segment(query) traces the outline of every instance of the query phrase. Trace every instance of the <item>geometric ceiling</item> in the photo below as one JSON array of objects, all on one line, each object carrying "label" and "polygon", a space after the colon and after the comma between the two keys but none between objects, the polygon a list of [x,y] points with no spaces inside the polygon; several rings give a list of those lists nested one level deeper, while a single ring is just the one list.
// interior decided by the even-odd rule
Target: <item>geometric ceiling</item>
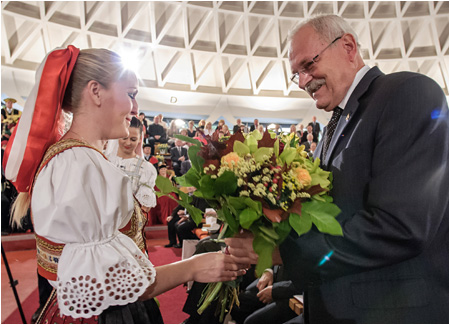
[{"label": "geometric ceiling", "polygon": [[[2,1],[1,33],[2,92],[25,99],[33,84],[35,71],[47,52],[55,48],[72,44],[80,48],[107,48],[122,53],[126,51],[133,52],[138,59],[139,65],[141,109],[149,111],[160,110],[169,114],[184,111],[214,119],[224,115],[229,121],[238,116],[259,116],[273,119],[282,116],[296,120],[318,112],[307,94],[290,81],[290,70],[287,54],[287,33],[299,20],[321,13],[337,14],[347,19],[358,35],[364,62],[370,66],[378,65],[384,73],[406,70],[422,73],[431,77],[449,94],[449,1],[204,1],[147,1],[143,2],[129,1]],[[170,98],[182,101],[171,107]]]}]

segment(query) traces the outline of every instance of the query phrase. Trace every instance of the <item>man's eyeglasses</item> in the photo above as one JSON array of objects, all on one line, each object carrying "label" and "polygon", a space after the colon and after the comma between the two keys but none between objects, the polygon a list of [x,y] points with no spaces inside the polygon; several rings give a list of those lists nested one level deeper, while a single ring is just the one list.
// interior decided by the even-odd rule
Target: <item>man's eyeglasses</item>
[{"label": "man's eyeglasses", "polygon": [[336,38],[327,46],[320,52],[315,56],[313,57],[311,61],[307,62],[297,73],[293,74],[290,80],[294,83],[298,85],[299,81],[299,74],[305,75],[309,75],[314,65],[318,60],[319,56],[323,54],[327,49],[337,41],[343,37],[341,36]]}]

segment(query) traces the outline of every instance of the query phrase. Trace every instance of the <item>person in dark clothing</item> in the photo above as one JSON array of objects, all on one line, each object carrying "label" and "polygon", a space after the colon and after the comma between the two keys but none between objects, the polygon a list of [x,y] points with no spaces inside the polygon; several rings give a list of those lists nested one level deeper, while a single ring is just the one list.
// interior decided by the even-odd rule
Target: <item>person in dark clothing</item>
[{"label": "person in dark clothing", "polygon": [[148,141],[151,146],[151,150],[152,150],[151,154],[154,155],[155,153],[154,147],[156,142],[161,143],[167,143],[166,131],[165,131],[164,127],[160,124],[159,123],[159,117],[155,115],[154,119],[154,123],[149,125],[148,130]]},{"label": "person in dark clothing", "polygon": [[231,313],[232,319],[238,323],[264,324],[283,323],[297,316],[293,310],[289,306],[289,299],[299,293],[295,288],[291,281],[287,280],[283,277],[282,267],[276,266],[272,269],[267,269],[259,279],[257,279],[247,286],[244,291],[239,294],[240,305],[233,308]]}]

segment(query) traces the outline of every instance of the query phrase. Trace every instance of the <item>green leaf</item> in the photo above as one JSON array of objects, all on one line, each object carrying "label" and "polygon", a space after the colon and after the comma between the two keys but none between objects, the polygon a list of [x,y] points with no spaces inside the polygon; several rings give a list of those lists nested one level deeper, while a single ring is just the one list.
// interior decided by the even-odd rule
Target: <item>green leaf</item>
[{"label": "green leaf", "polygon": [[174,137],[181,140],[185,142],[191,143],[198,146],[201,146],[202,144],[199,140],[186,136],[184,136],[180,134],[176,135],[174,135]]},{"label": "green leaf", "polygon": [[261,217],[260,216],[254,209],[250,208],[246,208],[240,213],[239,217],[240,225],[245,229],[249,229],[253,222],[259,219]]},{"label": "green leaf", "polygon": [[303,211],[302,212],[302,216],[301,216],[296,213],[290,213],[289,218],[289,223],[294,230],[296,231],[299,236],[306,233],[311,229],[312,225],[311,216],[307,213]]},{"label": "green leaf", "polygon": [[240,141],[235,141],[233,147],[233,151],[237,153],[237,154],[241,156],[245,156],[246,154],[250,153],[250,150],[248,146]]},{"label": "green leaf", "polygon": [[275,241],[277,241],[279,238],[279,236],[275,230],[267,227],[265,226],[260,226],[259,228],[264,234],[268,236]]},{"label": "green leaf", "polygon": [[312,201],[304,202],[302,205],[302,213],[308,213],[311,217],[311,221],[317,228],[320,232],[335,235],[343,236],[342,228],[339,223],[335,218],[340,212],[340,210],[335,204],[326,202],[326,203],[313,200]]},{"label": "green leaf", "polygon": [[277,158],[279,157],[279,153],[280,145],[279,139],[277,139],[274,144],[274,149],[275,157]]},{"label": "green leaf", "polygon": [[215,185],[216,193],[219,194],[230,195],[234,193],[236,191],[237,187],[237,178],[235,174],[233,172],[229,171],[225,171],[221,176],[216,179]]},{"label": "green leaf", "polygon": [[238,233],[239,229],[239,223],[236,219],[231,213],[227,207],[223,207],[223,208],[218,210],[217,213],[219,220],[221,220],[228,224],[228,228],[231,230],[232,234]]},{"label": "green leaf", "polygon": [[251,153],[255,152],[258,148],[258,139],[253,135],[253,132],[254,132],[257,131],[261,139],[262,137],[258,131],[256,130],[249,134],[248,136],[247,136],[244,143],[249,147]]},{"label": "green leaf", "polygon": [[184,202],[182,203],[180,203],[188,212],[193,221],[195,222],[197,226],[202,222],[203,216],[203,212],[199,209],[189,204],[184,204]]},{"label": "green leaf", "polygon": [[283,152],[282,153],[279,157],[281,160],[283,162],[289,165],[292,163],[295,158],[297,154],[297,152],[295,148],[284,148]]},{"label": "green leaf", "polygon": [[156,185],[162,194],[168,194],[172,192],[178,192],[178,190],[177,188],[173,186],[172,181],[168,178],[158,175],[155,182]]},{"label": "green leaf", "polygon": [[255,151],[254,156],[256,162],[263,162],[264,160],[264,156],[271,157],[273,153],[273,148],[263,147],[260,148]]},{"label": "green leaf", "polygon": [[195,168],[190,168],[186,174],[184,175],[183,176],[186,184],[181,186],[193,186],[197,188],[198,188],[201,186],[199,185],[200,175]]},{"label": "green leaf", "polygon": [[330,184],[329,178],[330,172],[325,171],[319,168],[318,168],[312,173],[310,173],[311,177],[311,186],[320,185],[323,189],[328,190],[331,183]]},{"label": "green leaf", "polygon": [[260,233],[256,233],[253,242],[253,247],[254,251],[258,254],[258,259],[255,271],[257,278],[261,276],[265,269],[272,267],[272,256],[275,246],[273,242],[267,240],[267,238]]},{"label": "green leaf", "polygon": [[284,241],[284,239],[288,236],[291,231],[291,227],[289,223],[289,219],[288,219],[278,223],[273,223],[274,230],[275,230],[279,237],[277,244],[279,244]]},{"label": "green leaf", "polygon": [[203,171],[203,165],[205,161],[204,160],[201,156],[198,155],[198,153],[201,149],[201,147],[199,146],[190,146],[188,150],[188,155],[191,162],[191,166],[195,168],[198,171],[196,172],[202,173]]},{"label": "green leaf", "polygon": [[259,215],[263,214],[262,213],[262,203],[258,201],[256,201],[250,198],[246,197],[244,200],[245,204],[252,209]]},{"label": "green leaf", "polygon": [[181,200],[182,201],[188,203],[192,202],[192,197],[182,191],[178,191],[178,194]]},{"label": "green leaf", "polygon": [[247,204],[245,202],[247,198],[245,197],[239,197],[229,196],[225,198],[229,206],[234,208],[237,210],[242,210],[246,208],[247,206]]},{"label": "green leaf", "polygon": [[211,175],[203,175],[200,180],[199,183],[200,186],[197,190],[201,191],[205,199],[206,198],[214,198],[215,194],[216,194],[215,189],[215,183],[214,179],[211,178]]}]

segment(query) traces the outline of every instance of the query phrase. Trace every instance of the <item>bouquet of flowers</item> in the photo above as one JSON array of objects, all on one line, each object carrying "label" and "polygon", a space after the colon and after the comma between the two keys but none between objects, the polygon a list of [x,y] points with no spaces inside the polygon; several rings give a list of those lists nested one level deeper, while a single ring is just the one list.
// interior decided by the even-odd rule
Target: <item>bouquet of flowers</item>
[{"label": "bouquet of flowers", "polygon": [[168,144],[166,143],[162,143],[157,146],[157,150],[155,150],[161,154],[167,154],[168,150]]},{"label": "bouquet of flowers", "polygon": [[[253,247],[258,256],[256,273],[259,277],[264,270],[272,266],[272,254],[276,246],[280,244],[293,229],[299,236],[309,231],[314,224],[320,232],[336,235],[343,235],[341,227],[335,218],[340,212],[328,194],[331,187],[331,173],[323,170],[319,167],[319,159],[312,161],[304,150],[304,146],[298,146],[298,142],[285,141],[281,142],[273,133],[266,132],[262,135],[256,130],[245,136],[239,131],[224,142],[208,140],[206,145],[187,137],[178,136],[184,141],[193,143],[188,152],[193,167],[182,177],[176,179],[181,186],[195,186],[194,196],[206,199],[224,225],[220,238],[233,236],[242,229],[250,230],[254,234]],[[176,191],[180,196],[179,203],[187,209],[195,222],[199,223],[202,218],[201,211],[189,205],[191,198],[178,190],[164,179],[158,178],[156,183],[161,192],[157,195],[163,195]],[[205,302],[211,301],[211,296],[220,296],[227,301],[236,301],[236,283],[226,284],[214,284],[207,289]],[[230,293],[224,296],[220,291],[224,290]],[[225,308],[222,304],[222,315]],[[204,309],[202,305],[198,313]]]}]

